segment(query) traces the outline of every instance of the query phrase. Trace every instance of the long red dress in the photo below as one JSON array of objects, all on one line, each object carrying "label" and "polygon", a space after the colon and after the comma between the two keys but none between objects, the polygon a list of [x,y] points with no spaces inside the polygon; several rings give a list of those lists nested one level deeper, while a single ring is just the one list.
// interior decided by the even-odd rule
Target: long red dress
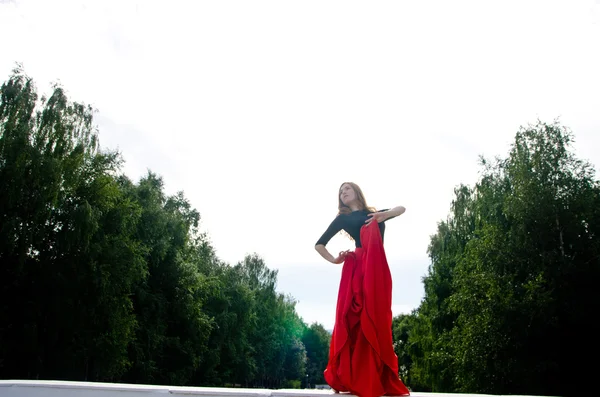
[{"label": "long red dress", "polygon": [[381,234],[376,222],[361,227],[360,235],[362,248],[357,248],[354,253],[349,253],[344,262],[338,295],[335,323],[331,341],[328,366],[324,372],[325,381],[337,392],[349,392],[361,397],[369,397],[410,395],[410,392],[398,376],[398,361],[392,345],[392,280],[384,249]]}]

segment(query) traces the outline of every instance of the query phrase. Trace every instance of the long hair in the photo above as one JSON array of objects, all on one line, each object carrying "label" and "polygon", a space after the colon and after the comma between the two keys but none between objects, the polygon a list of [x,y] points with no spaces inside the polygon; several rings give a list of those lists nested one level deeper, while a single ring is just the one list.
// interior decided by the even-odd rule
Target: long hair
[{"label": "long hair", "polygon": [[362,191],[358,185],[352,182],[345,182],[340,185],[338,192],[338,214],[347,214],[353,211],[341,201],[341,191],[342,187],[346,184],[350,185],[356,194],[356,198],[359,203],[361,210],[365,210],[369,212],[375,212],[376,209],[367,205],[364,195]]}]

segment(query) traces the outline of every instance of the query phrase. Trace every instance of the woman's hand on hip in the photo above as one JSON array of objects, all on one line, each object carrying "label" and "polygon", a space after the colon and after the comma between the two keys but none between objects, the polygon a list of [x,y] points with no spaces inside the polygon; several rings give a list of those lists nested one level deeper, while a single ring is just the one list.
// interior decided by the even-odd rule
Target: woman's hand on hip
[{"label": "woman's hand on hip", "polygon": [[351,251],[347,250],[345,251],[341,251],[338,256],[338,257],[334,259],[333,263],[338,264],[339,264],[343,263],[346,257],[349,253]]}]

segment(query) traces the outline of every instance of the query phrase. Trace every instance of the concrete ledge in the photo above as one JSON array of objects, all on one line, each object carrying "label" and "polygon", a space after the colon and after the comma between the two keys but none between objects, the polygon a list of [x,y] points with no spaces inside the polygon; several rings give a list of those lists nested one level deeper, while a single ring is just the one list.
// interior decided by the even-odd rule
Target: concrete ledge
[{"label": "concrete ledge", "polygon": [[[330,390],[302,389],[281,389],[275,390],[261,389],[203,387],[186,387],[92,382],[52,381],[16,380],[0,380],[0,397],[107,397],[111,396],[124,397],[140,397],[154,395],[217,397],[319,397],[330,396],[349,397],[354,395],[347,393],[337,394]],[[410,396],[417,397],[482,397],[487,395],[476,394],[429,393],[414,392]],[[531,397],[511,395],[510,397]]]}]

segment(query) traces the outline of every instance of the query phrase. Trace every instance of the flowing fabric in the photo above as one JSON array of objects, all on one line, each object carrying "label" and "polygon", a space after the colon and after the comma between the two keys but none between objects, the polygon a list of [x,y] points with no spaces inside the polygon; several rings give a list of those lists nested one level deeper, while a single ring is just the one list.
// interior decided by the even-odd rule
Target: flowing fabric
[{"label": "flowing fabric", "polygon": [[392,345],[392,280],[383,245],[382,239],[377,222],[375,221],[362,227],[360,234],[362,248],[357,248],[354,253],[348,253],[343,266],[337,303],[335,323],[330,346],[329,361],[324,376],[328,384],[337,392],[349,392],[361,397],[369,397],[410,395],[409,390],[400,379],[398,375],[398,361]]}]

